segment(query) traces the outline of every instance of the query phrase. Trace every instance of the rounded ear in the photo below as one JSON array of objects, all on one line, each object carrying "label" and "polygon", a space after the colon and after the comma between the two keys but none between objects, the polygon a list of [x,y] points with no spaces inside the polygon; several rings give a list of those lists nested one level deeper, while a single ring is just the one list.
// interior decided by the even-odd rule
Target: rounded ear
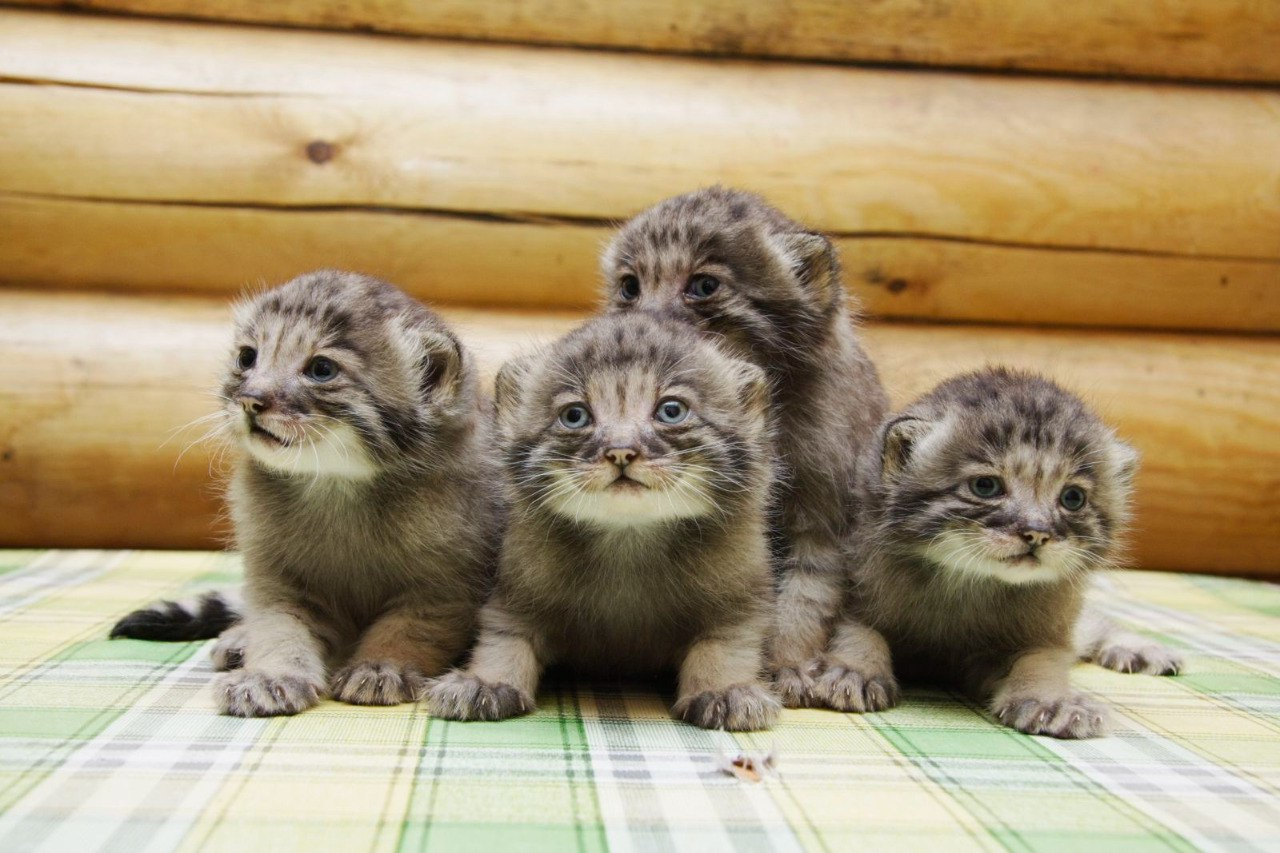
[{"label": "rounded ear", "polygon": [[1141,453],[1132,445],[1124,441],[1116,439],[1113,444],[1113,454],[1120,478],[1127,485],[1131,485],[1136,475],[1141,458]]},{"label": "rounded ear", "polygon": [[834,244],[825,236],[816,232],[796,231],[779,234],[780,248],[792,271],[805,289],[811,291],[824,303],[836,299],[842,290],[839,261]]},{"label": "rounded ear", "polygon": [[420,388],[424,397],[446,404],[455,400],[462,393],[467,371],[467,357],[460,342],[449,332],[428,327],[419,329],[420,353],[418,363]]},{"label": "rounded ear", "polygon": [[763,420],[767,419],[771,398],[771,387],[766,373],[756,365],[740,360],[737,365],[737,393],[747,412],[752,416]]},{"label": "rounded ear", "polygon": [[507,360],[499,370],[495,378],[495,406],[499,424],[508,429],[515,424],[517,411],[523,398],[523,392],[533,371],[535,356],[523,356]]},{"label": "rounded ear", "polygon": [[887,422],[881,431],[880,438],[881,453],[880,458],[881,479],[886,482],[894,477],[908,465],[919,442],[930,430],[932,425],[925,420],[911,416],[899,416]]}]

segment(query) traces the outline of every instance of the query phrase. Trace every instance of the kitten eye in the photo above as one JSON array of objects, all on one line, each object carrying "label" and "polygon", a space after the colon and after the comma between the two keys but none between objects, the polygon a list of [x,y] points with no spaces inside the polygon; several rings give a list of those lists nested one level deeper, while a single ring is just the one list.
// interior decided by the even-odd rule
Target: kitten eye
[{"label": "kitten eye", "polygon": [[705,299],[713,295],[720,288],[720,281],[711,275],[699,274],[692,277],[688,283],[685,291],[688,296],[695,299]]},{"label": "kitten eye", "polygon": [[1078,486],[1069,486],[1064,489],[1060,495],[1059,501],[1062,506],[1069,511],[1077,511],[1085,506],[1087,499],[1086,491]]},{"label": "kitten eye", "polygon": [[559,423],[568,429],[581,429],[593,422],[589,411],[583,404],[575,403],[564,406],[559,415]]},{"label": "kitten eye", "polygon": [[240,348],[237,357],[237,365],[240,370],[246,370],[252,368],[256,362],[257,351],[252,347],[245,346]]},{"label": "kitten eye", "polygon": [[659,402],[654,416],[659,422],[670,425],[680,424],[688,417],[689,409],[685,403],[675,398],[668,398]]},{"label": "kitten eye", "polygon": [[626,301],[633,301],[639,297],[641,290],[640,282],[637,276],[631,274],[627,274],[622,277],[620,281],[620,291],[622,298]]},{"label": "kitten eye", "polygon": [[322,356],[317,356],[308,363],[305,369],[306,376],[314,381],[322,383],[330,381],[338,375],[339,367],[333,360]]},{"label": "kitten eye", "polygon": [[1002,482],[999,478],[991,476],[980,476],[970,480],[969,487],[973,494],[981,498],[994,498],[1004,494],[1005,489]]}]

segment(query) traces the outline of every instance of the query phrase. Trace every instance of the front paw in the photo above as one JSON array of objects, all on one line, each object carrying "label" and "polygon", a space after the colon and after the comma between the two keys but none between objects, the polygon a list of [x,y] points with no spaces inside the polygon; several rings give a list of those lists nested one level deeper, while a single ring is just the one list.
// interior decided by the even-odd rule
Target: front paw
[{"label": "front paw", "polygon": [[775,690],[783,706],[790,708],[812,707],[815,703],[816,678],[821,669],[819,661],[812,661],[800,667],[780,666],[774,669],[772,673]]},{"label": "front paw", "polygon": [[735,731],[750,731],[770,728],[776,722],[782,706],[777,697],[760,685],[750,683],[730,686],[722,690],[707,691],[681,698],[672,709],[672,715],[701,728]]},{"label": "front paw", "polygon": [[361,661],[351,664],[341,669],[332,676],[329,683],[330,694],[339,701],[355,705],[385,706],[414,701],[421,696],[427,685],[427,679],[416,669],[386,662]]},{"label": "front paw", "polygon": [[464,672],[454,670],[437,679],[427,690],[429,711],[434,716],[450,720],[469,721],[477,720],[496,721],[528,713],[537,707],[531,696],[515,687],[503,683],[489,684]]},{"label": "front paw", "polygon": [[859,713],[876,712],[886,710],[898,704],[900,697],[900,691],[897,681],[891,672],[864,671],[840,666],[830,666],[816,682],[815,696],[819,703],[835,710]]},{"label": "front paw", "polygon": [[243,666],[246,639],[243,626],[237,625],[229,628],[220,634],[213,647],[211,656],[214,668],[219,671],[225,671],[237,669]]},{"label": "front paw", "polygon": [[1094,659],[1101,666],[1123,673],[1142,673],[1162,676],[1179,674],[1184,664],[1182,656],[1173,650],[1154,643],[1138,643],[1130,644],[1122,642],[1106,646],[1097,653]]},{"label": "front paw", "polygon": [[218,676],[214,683],[215,696],[222,713],[242,717],[264,717],[296,714],[317,704],[320,697],[320,686],[298,677],[290,676],[271,676],[261,672],[239,669]]},{"label": "front paw", "polygon": [[1030,696],[1013,696],[997,701],[992,710],[997,719],[1003,724],[1028,734],[1038,734],[1067,739],[1077,739],[1099,737],[1106,734],[1110,715],[1106,706],[1080,693],[1069,693],[1056,699]]}]

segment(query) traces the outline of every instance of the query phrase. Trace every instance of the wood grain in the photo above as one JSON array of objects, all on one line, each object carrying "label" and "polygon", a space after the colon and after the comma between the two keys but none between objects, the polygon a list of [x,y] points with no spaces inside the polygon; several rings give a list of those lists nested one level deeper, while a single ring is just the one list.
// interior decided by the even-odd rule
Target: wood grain
[{"label": "wood grain", "polygon": [[[228,344],[227,313],[221,300],[10,290],[0,292],[0,358],[10,368],[0,373],[0,545],[198,547],[215,543],[216,488],[210,476],[211,449],[198,443],[180,457],[182,448],[200,433],[181,426],[214,409],[208,393]],[[1046,371],[1085,395],[1144,452],[1133,557],[1141,567],[1272,575],[1280,558],[1280,389],[1274,381],[1280,341],[1262,338],[883,323],[869,326],[864,334],[898,404],[955,371],[998,361]],[[491,375],[503,358],[567,330],[577,315],[452,309],[445,312]]]},{"label": "wood grain", "polygon": [[0,10],[0,91],[0,191],[46,198],[456,213],[602,222],[623,218],[664,196],[718,181],[762,191],[790,214],[837,235],[941,238],[1022,246],[1113,250],[1220,259],[1280,259],[1280,92],[929,73],[445,43],[380,37]]},{"label": "wood grain", "polygon": [[21,5],[80,8],[157,15],[353,30],[373,30],[455,38],[733,55],[1019,69],[1062,72],[1269,82],[1280,81],[1280,5],[1254,0],[1094,0],[1076,3],[1045,0],[793,0],[784,4],[765,0],[598,0],[586,4],[578,0],[435,0],[429,3],[408,0],[162,0],[10,0]]},{"label": "wood grain", "polygon": [[[282,281],[318,266],[357,269],[391,280],[426,301],[466,305],[521,305],[544,308],[586,308],[595,304],[598,288],[597,254],[612,232],[608,226],[570,222],[464,217],[442,214],[347,210],[330,211],[38,199],[0,194],[0,220],[7,236],[0,244],[0,277],[32,286],[232,295],[258,283]],[[838,237],[850,292],[870,315],[885,318],[982,321],[1026,324],[1139,327],[1280,332],[1280,261],[1176,257],[988,245],[910,237]]]}]

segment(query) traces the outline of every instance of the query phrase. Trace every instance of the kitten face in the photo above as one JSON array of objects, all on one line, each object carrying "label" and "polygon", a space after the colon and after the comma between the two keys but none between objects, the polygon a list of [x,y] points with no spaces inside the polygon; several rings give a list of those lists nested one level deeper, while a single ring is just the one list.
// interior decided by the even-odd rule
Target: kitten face
[{"label": "kitten face", "polygon": [[793,355],[820,333],[843,298],[834,248],[826,238],[806,231],[755,195],[719,186],[668,199],[632,218],[619,232],[602,256],[603,293],[608,310],[619,312],[641,309],[665,313],[719,335],[736,355],[765,365],[772,354]]},{"label": "kitten face", "polygon": [[509,363],[498,376],[498,413],[508,438],[508,471],[519,501],[566,519],[599,528],[626,528],[712,516],[728,511],[746,491],[767,480],[767,460],[763,444],[766,385],[759,369],[726,357],[690,329],[643,314],[622,318],[600,318],[573,332],[540,357]]},{"label": "kitten face", "polygon": [[228,431],[256,462],[275,472],[288,475],[365,480],[390,467],[413,463],[429,450],[445,410],[456,395],[460,356],[455,342],[431,314],[391,286],[362,276],[328,271],[304,275],[238,308],[234,343],[221,391]]},{"label": "kitten face", "polygon": [[885,500],[880,533],[897,548],[922,556],[940,572],[952,573],[958,579],[991,580],[1011,584],[1031,584],[1065,580],[1106,561],[1127,518],[1136,453],[1121,441],[1077,398],[1047,380],[1002,370],[989,370],[948,380],[884,428],[880,486]]}]

